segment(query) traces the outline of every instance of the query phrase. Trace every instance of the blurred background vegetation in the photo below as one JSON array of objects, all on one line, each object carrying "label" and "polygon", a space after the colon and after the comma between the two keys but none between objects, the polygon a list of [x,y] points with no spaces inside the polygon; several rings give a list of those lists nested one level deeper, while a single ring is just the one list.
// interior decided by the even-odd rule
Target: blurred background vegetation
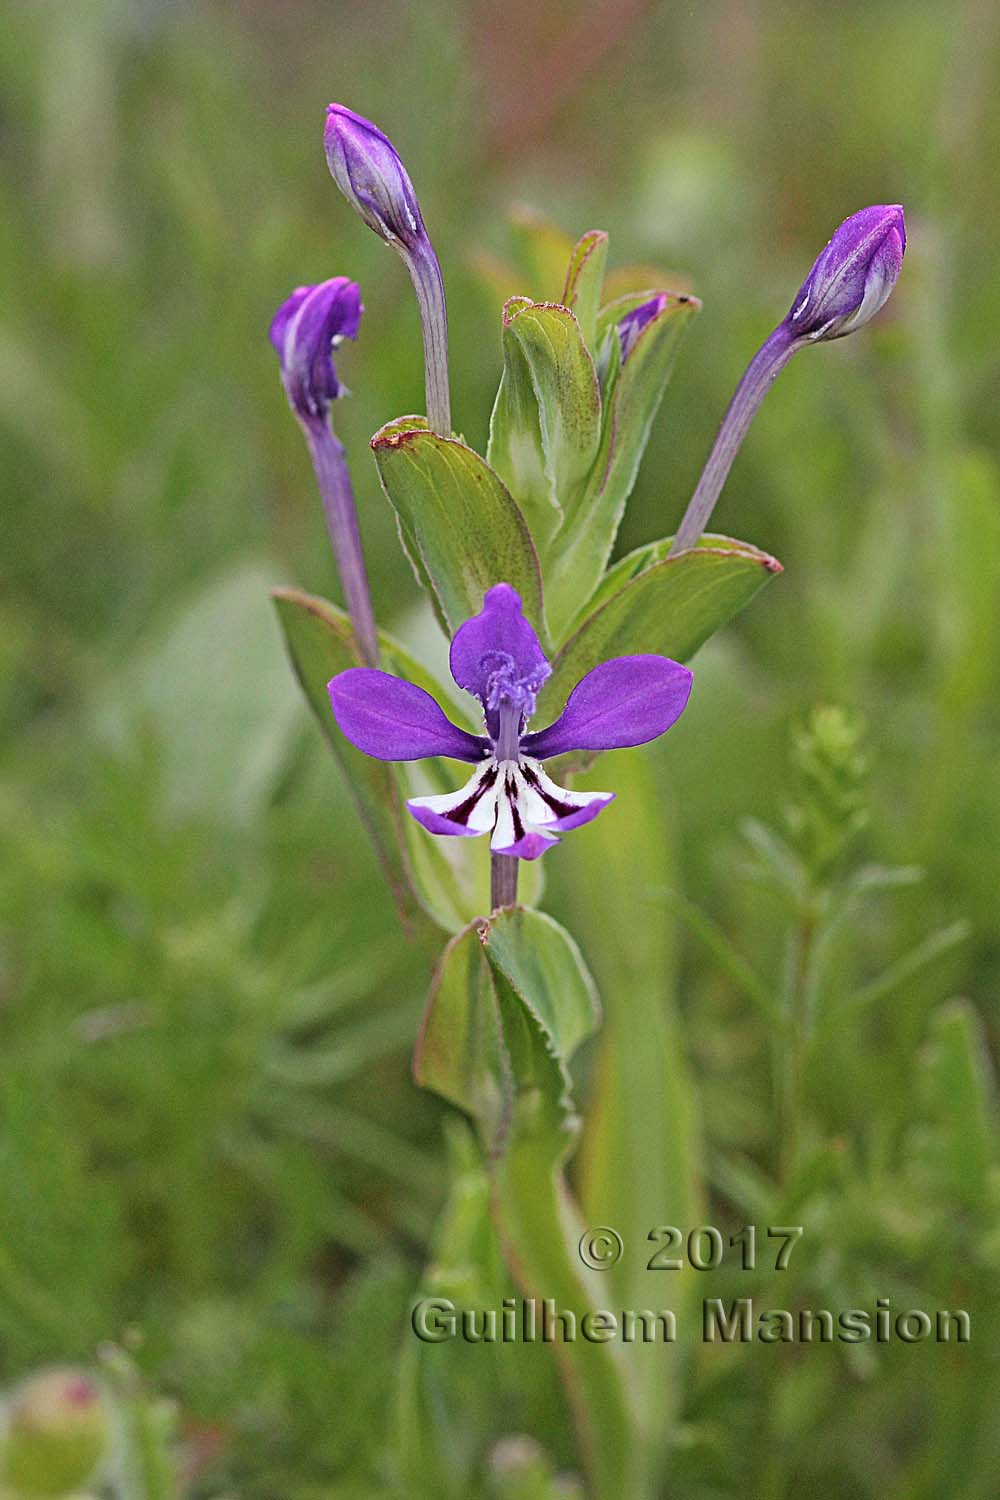
[{"label": "blurred background vegetation", "polygon": [[[500,290],[558,297],[558,286],[505,284],[513,204],[535,205],[570,231],[610,230],[613,264],[650,263],[704,300],[658,420],[618,549],[670,532],[683,509],[735,381],[839,220],[870,201],[905,204],[911,245],[890,309],[862,335],[797,359],[771,395],[728,484],[715,522],[778,555],[787,570],[696,661],[696,694],[681,726],[651,755],[662,880],[639,879],[661,966],[643,979],[645,1003],[668,1011],[692,1078],[701,1154],[691,1162],[706,1221],[732,1226],[779,1211],[808,1226],[790,1285],[730,1276],[727,1293],[814,1306],[966,1306],[974,1312],[971,1348],[694,1349],[677,1388],[673,1495],[992,1500],[999,1492],[997,1127],[988,1050],[996,1043],[1000,880],[1000,497],[995,448],[999,380],[997,7],[930,0],[709,0],[696,7],[631,0],[343,5],[316,0],[12,0],[0,62],[0,448],[6,496],[0,617],[0,840],[0,1373],[8,1381],[55,1359],[89,1363],[102,1340],[125,1340],[153,1386],[176,1399],[195,1494],[348,1498],[396,1493],[389,1417],[408,1314],[448,1178],[441,1106],[409,1082],[409,1053],[428,978],[428,954],[407,945],[336,771],[288,673],[266,589],[286,582],[338,596],[319,505],[265,329],[292,286],[344,273],[360,281],[368,313],[339,365],[354,394],[334,414],[352,460],[377,609],[398,635],[431,636],[366,447],[379,424],[423,404],[418,318],[401,264],[354,219],[328,178],[320,147],[324,104],[335,97],[380,122],[406,158],[444,268],[452,321],[455,423],[481,451],[498,374]],[[774,829],[799,856],[798,877],[842,902],[810,980],[831,1023],[805,1069],[810,1169],[783,1180],[772,1037],[760,1005],[804,919]],[[600,846],[588,830],[551,857],[549,906],[583,936],[612,1028],[627,1025],[616,963],[633,941],[602,909]],[[516,1403],[471,1412],[469,1494],[512,1493],[490,1445],[533,1421]],[[612,816],[624,852],[647,841],[623,797]],[[572,1467],[567,1441],[538,1401],[535,1433]],[[661,1203],[651,1222],[681,1221],[681,1200]],[[840,706],[847,718],[808,719],[815,704]]]}]

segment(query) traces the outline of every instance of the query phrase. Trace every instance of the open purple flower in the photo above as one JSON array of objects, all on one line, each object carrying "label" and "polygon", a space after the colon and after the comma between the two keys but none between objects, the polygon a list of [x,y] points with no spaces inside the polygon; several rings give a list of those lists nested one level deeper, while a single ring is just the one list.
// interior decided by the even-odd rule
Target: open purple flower
[{"label": "open purple flower", "polygon": [[404,761],[444,755],[477,766],[469,782],[453,793],[412,798],[406,804],[417,821],[434,834],[467,837],[490,833],[492,853],[533,860],[558,841],[557,833],[593,820],[614,797],[614,792],[572,792],[554,784],[540,762],[569,751],[597,751],[635,746],[659,737],[676,721],[687,703],[693,676],[687,668],[661,655],[638,655],[611,659],[588,672],[572,690],[560,718],[539,732],[526,732],[540,688],[552,671],[516,592],[505,583],[488,590],[480,613],[461,625],[451,642],[450,667],[456,683],[481,701],[487,734],[479,737],[454,725],[430,695],[414,684],[379,671],[356,667],[341,673],[328,684],[333,714],[342,732],[359,750],[381,760]]}]

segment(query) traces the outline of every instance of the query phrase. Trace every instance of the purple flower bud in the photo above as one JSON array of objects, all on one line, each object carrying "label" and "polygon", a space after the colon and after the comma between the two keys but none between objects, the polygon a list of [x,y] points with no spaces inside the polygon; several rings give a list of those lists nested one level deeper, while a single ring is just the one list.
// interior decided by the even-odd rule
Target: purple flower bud
[{"label": "purple flower bud", "polygon": [[341,396],[345,388],[339,383],[331,352],[344,337],[356,338],[363,309],[358,285],[343,277],[337,277],[314,286],[301,286],[280,306],[271,323],[269,337],[279,357],[283,382],[293,410],[303,424],[325,426],[331,401]]},{"label": "purple flower bud", "polygon": [[900,272],[906,241],[903,208],[898,205],[879,205],[860,210],[843,222],[820,254],[794,300],[784,324],[795,337],[812,341],[839,338],[863,326],[883,305],[891,293]]},{"label": "purple flower bud", "polygon": [[351,483],[343,448],[328,423],[330,403],[346,392],[338,379],[331,352],[344,337],[356,338],[363,309],[358,285],[342,276],[315,285],[299,287],[277,310],[268,333],[280,361],[282,379],[290,405],[303,430],[315,470],[329,532],[357,642],[364,660],[373,665],[378,655],[378,643]]},{"label": "purple flower bud", "polygon": [[640,335],[648,324],[663,311],[669,299],[666,293],[660,293],[632,310],[619,320],[617,327],[620,343],[622,364],[626,361]]},{"label": "purple flower bud", "polygon": [[389,243],[399,242],[412,252],[426,236],[418,202],[411,182],[398,154],[390,141],[374,124],[342,105],[331,103],[327,110],[324,145],[331,174],[345,196],[372,230]]},{"label": "purple flower bud", "polygon": [[404,261],[414,286],[420,311],[424,349],[426,414],[432,430],[447,436],[451,430],[447,317],[443,281],[434,248],[426,231],[414,189],[401,160],[389,139],[371,122],[340,104],[329,104],[323,140],[330,172],[342,192],[366,223],[383,240],[397,249]]}]

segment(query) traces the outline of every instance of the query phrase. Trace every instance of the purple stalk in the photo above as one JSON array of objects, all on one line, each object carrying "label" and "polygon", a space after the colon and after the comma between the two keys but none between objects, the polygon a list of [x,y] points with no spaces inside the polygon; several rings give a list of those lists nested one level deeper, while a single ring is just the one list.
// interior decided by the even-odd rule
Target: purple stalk
[{"label": "purple stalk", "polygon": [[343,446],[328,426],[303,425],[322,501],[327,527],[340,577],[346,604],[361,657],[367,666],[376,666],[378,659],[378,640],[351,482]]},{"label": "purple stalk", "polygon": [[769,337],[751,361],[739,383],[725,414],[709,457],[679,526],[668,555],[672,555],[695,546],[704,531],[735,458],[754,417],[776,377],[799,346],[785,324],[781,324]]}]

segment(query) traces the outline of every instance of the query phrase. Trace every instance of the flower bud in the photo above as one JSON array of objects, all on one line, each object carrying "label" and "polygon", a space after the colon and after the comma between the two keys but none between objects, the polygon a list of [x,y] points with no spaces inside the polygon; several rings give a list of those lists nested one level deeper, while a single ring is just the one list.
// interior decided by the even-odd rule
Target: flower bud
[{"label": "flower bud", "polygon": [[901,267],[905,246],[905,227],[903,209],[899,204],[862,209],[844,221],[820,254],[794,300],[784,325],[795,338],[811,342],[841,337],[863,326],[883,305],[893,289]]},{"label": "flower bud", "polygon": [[68,1368],[52,1368],[29,1378],[13,1392],[7,1410],[2,1476],[11,1489],[24,1496],[62,1496],[89,1483],[110,1445],[111,1426],[106,1398],[98,1381],[84,1371]]},{"label": "flower bud", "polygon": [[412,252],[426,236],[418,202],[411,182],[398,154],[390,141],[374,124],[342,105],[331,103],[327,110],[324,145],[331,174],[345,196],[372,230],[389,243],[399,242]]},{"label": "flower bud", "polygon": [[293,410],[304,424],[325,424],[331,401],[341,396],[345,388],[339,383],[331,352],[344,337],[356,338],[363,309],[358,285],[345,278],[337,277],[316,285],[300,287],[280,306],[271,323],[269,337],[279,357],[283,382]]},{"label": "flower bud", "polygon": [[370,228],[400,253],[414,285],[420,313],[424,350],[426,415],[433,431],[446,435],[451,432],[447,319],[444,288],[439,263],[424,225],[414,189],[400,157],[387,137],[370,121],[339,104],[329,104],[323,140],[330,172],[342,192]]}]

